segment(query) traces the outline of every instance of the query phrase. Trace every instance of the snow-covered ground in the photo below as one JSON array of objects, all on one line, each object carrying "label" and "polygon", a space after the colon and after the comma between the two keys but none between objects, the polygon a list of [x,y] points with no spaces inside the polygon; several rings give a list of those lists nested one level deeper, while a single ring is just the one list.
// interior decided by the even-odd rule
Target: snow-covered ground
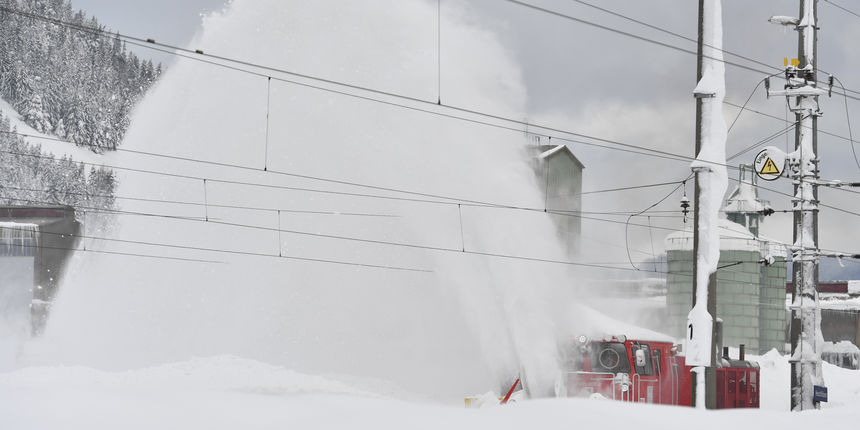
[{"label": "snow-covered ground", "polygon": [[549,399],[523,401],[502,407],[468,409],[458,406],[416,401],[404,401],[400,395],[360,388],[326,377],[307,375],[255,361],[226,356],[198,359],[129,371],[109,372],[76,366],[31,367],[0,375],[0,428],[6,430],[29,429],[209,429],[263,429],[267,428],[316,429],[372,428],[377,429],[476,429],[570,428],[621,429],[633,425],[638,429],[681,428],[693,422],[697,430],[736,428],[845,428],[860,419],[860,371],[851,371],[824,364],[831,400],[822,411],[788,413],[788,362],[772,351],[759,358],[762,368],[762,410],[702,411],[679,407],[624,404],[607,400]]}]

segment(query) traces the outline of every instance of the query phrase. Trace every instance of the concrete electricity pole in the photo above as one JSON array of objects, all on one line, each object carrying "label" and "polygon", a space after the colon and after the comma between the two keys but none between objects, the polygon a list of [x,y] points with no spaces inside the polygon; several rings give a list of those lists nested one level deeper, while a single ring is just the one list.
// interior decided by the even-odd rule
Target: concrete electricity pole
[{"label": "concrete electricity pole", "polygon": [[716,318],[716,274],[719,255],[718,213],[727,184],[725,164],[725,140],[727,132],[722,114],[722,104],[725,92],[724,67],[722,56],[722,25],[720,0],[699,0],[697,82],[694,94],[696,101],[696,160],[692,166],[695,176],[693,266],[692,309],[688,317],[687,336],[687,364],[693,366],[692,392],[693,406],[700,408],[716,409]]},{"label": "concrete electricity pole", "polygon": [[792,247],[793,275],[790,334],[791,342],[791,408],[796,411],[816,408],[819,404],[814,393],[816,386],[824,387],[821,366],[821,352],[823,340],[820,329],[821,316],[818,301],[819,252],[818,247],[818,185],[820,185],[817,152],[817,119],[821,114],[818,102],[819,95],[828,95],[830,91],[817,88],[816,58],[817,32],[817,0],[800,0],[800,18],[774,16],[769,20],[773,23],[795,27],[799,34],[798,49],[798,58],[786,67],[786,85],[784,90],[768,90],[768,95],[786,96],[791,110],[796,114],[795,151],[787,155],[788,165],[795,190],[793,202],[794,216],[794,243]]}]

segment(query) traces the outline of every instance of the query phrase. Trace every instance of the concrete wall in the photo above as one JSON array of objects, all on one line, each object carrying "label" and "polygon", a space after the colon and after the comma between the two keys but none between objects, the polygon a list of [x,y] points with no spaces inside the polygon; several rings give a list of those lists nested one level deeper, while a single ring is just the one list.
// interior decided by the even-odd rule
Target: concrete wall
[{"label": "concrete wall", "polygon": [[39,232],[39,246],[35,255],[33,305],[32,310],[33,335],[39,335],[43,330],[50,312],[50,306],[57,292],[62,274],[66,266],[78,244],[81,226],[74,218],[74,212],[70,212],[66,217],[41,225]]},{"label": "concrete wall", "polygon": [[850,341],[856,345],[860,345],[860,310],[842,309],[822,309],[821,314],[822,318],[821,323],[822,334],[825,341],[833,342]]},{"label": "concrete wall", "polygon": [[[765,352],[773,348],[783,351],[785,341],[785,320],[784,285],[786,268],[784,259],[779,259],[774,265],[767,267],[759,264],[760,253],[755,251],[732,251],[722,250],[719,266],[743,262],[717,271],[717,317],[723,319],[723,341],[725,346],[736,346],[743,343],[750,352]],[[687,316],[692,304],[692,251],[668,251],[667,302],[668,319],[665,331],[674,336],[683,337]]]},{"label": "concrete wall", "polygon": [[29,250],[28,257],[32,262],[30,270],[31,276],[25,287],[30,300],[27,305],[31,324],[31,334],[35,336],[41,333],[47,320],[51,303],[56,295],[62,274],[71,256],[75,252],[80,235],[81,225],[75,218],[74,209],[70,207],[4,206],[0,208],[0,221],[37,225],[36,243],[25,247]]},{"label": "concrete wall", "polygon": [[30,256],[8,256],[0,255],[0,333],[29,336],[31,328],[31,312],[30,307],[33,295],[34,283],[34,258]]}]

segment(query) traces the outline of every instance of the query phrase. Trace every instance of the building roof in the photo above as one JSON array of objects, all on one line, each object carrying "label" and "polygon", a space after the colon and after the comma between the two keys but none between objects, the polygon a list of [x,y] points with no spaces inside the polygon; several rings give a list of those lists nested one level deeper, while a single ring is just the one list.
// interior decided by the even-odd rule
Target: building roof
[{"label": "building roof", "polygon": [[41,225],[48,224],[67,218],[74,218],[75,214],[74,208],[67,206],[61,206],[0,206],[0,222],[11,222]]},{"label": "building roof", "polygon": [[546,159],[557,155],[564,154],[570,158],[573,162],[583,169],[585,168],[584,164],[578,159],[566,145],[563,144],[559,145],[540,145],[538,150],[542,151],[537,157],[541,159]]}]

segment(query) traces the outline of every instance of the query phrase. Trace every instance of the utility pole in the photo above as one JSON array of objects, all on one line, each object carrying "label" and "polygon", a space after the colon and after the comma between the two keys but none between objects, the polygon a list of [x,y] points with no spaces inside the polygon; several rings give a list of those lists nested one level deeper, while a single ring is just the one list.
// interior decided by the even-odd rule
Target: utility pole
[{"label": "utility pole", "polygon": [[721,109],[725,93],[724,65],[722,58],[722,24],[720,0],[699,0],[698,35],[697,86],[694,92],[696,103],[696,161],[691,165],[695,174],[693,268],[692,309],[688,317],[687,336],[687,364],[693,366],[692,392],[693,406],[700,408],[716,409],[716,343],[716,275],[719,253],[718,213],[727,185],[727,177],[725,165],[725,143],[727,131]]},{"label": "utility pole", "polygon": [[796,114],[795,151],[786,155],[795,192],[793,200],[794,220],[792,255],[793,278],[790,331],[791,345],[790,365],[791,369],[791,407],[795,412],[820,407],[815,395],[815,386],[824,387],[821,366],[821,353],[823,338],[820,329],[821,316],[818,301],[819,252],[818,247],[818,185],[820,184],[817,153],[817,120],[821,113],[818,102],[819,95],[829,95],[829,91],[817,87],[817,0],[800,0],[800,18],[776,16],[769,19],[773,23],[795,27],[798,32],[798,58],[786,67],[786,84],[783,90],[768,90],[768,95],[786,96],[791,110]]}]

